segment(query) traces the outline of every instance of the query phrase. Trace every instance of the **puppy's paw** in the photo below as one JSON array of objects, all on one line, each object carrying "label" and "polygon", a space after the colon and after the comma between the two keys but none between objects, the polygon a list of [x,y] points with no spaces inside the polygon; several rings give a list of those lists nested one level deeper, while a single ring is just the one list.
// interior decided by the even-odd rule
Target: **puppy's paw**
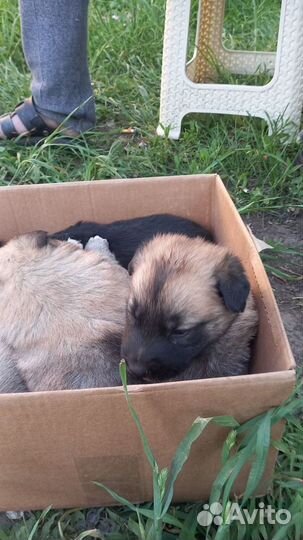
[{"label": "puppy's paw", "polygon": [[83,247],[82,243],[74,239],[70,238],[68,238],[67,242],[76,246],[77,248],[82,249],[83,249]]},{"label": "puppy's paw", "polygon": [[86,252],[87,251],[97,251],[104,254],[108,254],[110,253],[109,249],[109,245],[107,240],[97,235],[98,236],[91,237],[88,241],[85,247]]},{"label": "puppy's paw", "polygon": [[24,512],[22,511],[6,511],[5,513],[7,518],[11,520],[19,520],[23,518],[24,516]]}]

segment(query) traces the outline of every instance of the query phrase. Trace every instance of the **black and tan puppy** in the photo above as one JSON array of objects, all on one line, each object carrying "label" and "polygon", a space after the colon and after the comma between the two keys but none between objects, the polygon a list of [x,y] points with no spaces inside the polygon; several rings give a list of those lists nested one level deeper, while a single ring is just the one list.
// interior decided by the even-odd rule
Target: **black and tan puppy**
[{"label": "black and tan puppy", "polygon": [[129,290],[129,274],[118,263],[108,248],[107,241],[97,237],[90,240],[84,250],[73,243],[50,240],[43,231],[20,236],[10,241],[0,249],[0,393],[13,392],[89,388],[120,385],[119,367],[121,338],[125,322],[125,313]]},{"label": "black and tan puppy", "polygon": [[212,242],[212,236],[210,232],[198,224],[188,219],[173,215],[167,214],[156,214],[154,215],[113,222],[109,224],[100,224],[92,222],[80,222],[64,230],[53,234],[52,237],[61,240],[66,240],[72,238],[80,242],[85,246],[89,239],[97,235],[108,240],[110,250],[113,252],[117,260],[124,268],[128,268],[130,262],[138,248],[144,243],[150,240],[157,234],[184,234],[189,237],[200,237]]},{"label": "black and tan puppy", "polygon": [[258,318],[248,281],[240,261],[224,247],[207,242],[200,238],[190,238],[180,235],[159,235],[137,252],[130,266],[132,279],[126,326],[122,343],[122,357],[126,359],[129,372],[141,382],[159,382],[164,381],[239,375],[248,373],[250,355],[250,343],[256,332]]}]

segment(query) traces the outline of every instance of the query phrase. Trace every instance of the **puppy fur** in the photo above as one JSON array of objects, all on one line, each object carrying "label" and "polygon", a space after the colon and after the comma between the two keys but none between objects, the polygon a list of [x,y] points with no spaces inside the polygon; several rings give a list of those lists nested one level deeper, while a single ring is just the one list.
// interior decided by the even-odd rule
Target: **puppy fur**
[{"label": "puppy fur", "polygon": [[80,222],[62,231],[60,231],[52,235],[53,238],[64,240],[71,238],[78,240],[85,246],[89,238],[98,235],[108,240],[110,249],[114,254],[118,261],[124,268],[128,268],[130,262],[138,248],[144,243],[152,239],[155,235],[168,233],[183,234],[189,237],[199,237],[204,238],[209,241],[213,240],[210,232],[198,224],[188,219],[168,214],[157,214],[149,216],[127,220],[118,221],[108,224],[100,224],[92,222]]},{"label": "puppy fur", "polygon": [[125,312],[129,290],[129,277],[127,271],[120,266],[109,251],[107,242],[103,240],[90,242],[86,251],[71,243],[49,240],[46,233],[38,232],[20,236],[8,242],[0,251],[0,392],[14,392],[48,390],[87,388],[120,385],[119,368],[121,337],[125,322]]},{"label": "puppy fur", "polygon": [[207,242],[200,238],[191,238],[181,235],[159,235],[137,252],[130,266],[132,278],[126,325],[122,343],[122,357],[126,359],[129,371],[132,375],[137,377],[137,382],[154,382],[238,375],[246,374],[249,368],[250,352],[250,344],[256,332],[258,318],[248,281],[240,261],[224,247]]}]

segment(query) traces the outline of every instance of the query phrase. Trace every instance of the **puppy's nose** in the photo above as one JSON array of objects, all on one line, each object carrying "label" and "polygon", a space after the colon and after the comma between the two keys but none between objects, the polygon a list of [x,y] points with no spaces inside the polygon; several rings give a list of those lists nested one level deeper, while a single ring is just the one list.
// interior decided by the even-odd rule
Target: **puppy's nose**
[{"label": "puppy's nose", "polygon": [[136,355],[134,355],[132,351],[122,345],[121,350],[121,358],[125,360],[127,368],[127,370],[129,373],[138,377],[142,377],[144,373],[145,369],[143,365],[138,362],[138,359]]},{"label": "puppy's nose", "polygon": [[139,378],[143,378],[146,374],[146,367],[143,365],[137,362],[130,361],[126,359],[125,358],[128,371],[133,375]]}]

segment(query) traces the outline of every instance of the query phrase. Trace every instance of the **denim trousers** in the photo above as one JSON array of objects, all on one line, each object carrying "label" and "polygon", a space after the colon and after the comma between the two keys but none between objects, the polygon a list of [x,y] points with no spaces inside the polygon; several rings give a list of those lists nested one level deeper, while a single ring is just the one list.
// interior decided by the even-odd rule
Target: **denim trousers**
[{"label": "denim trousers", "polygon": [[89,0],[20,0],[20,8],[23,48],[26,61],[32,76],[32,94],[37,110],[46,116],[60,123],[70,116],[65,125],[74,129],[79,132],[85,131],[95,126],[95,106],[88,65],[88,54],[87,49],[88,35],[88,10]]}]

